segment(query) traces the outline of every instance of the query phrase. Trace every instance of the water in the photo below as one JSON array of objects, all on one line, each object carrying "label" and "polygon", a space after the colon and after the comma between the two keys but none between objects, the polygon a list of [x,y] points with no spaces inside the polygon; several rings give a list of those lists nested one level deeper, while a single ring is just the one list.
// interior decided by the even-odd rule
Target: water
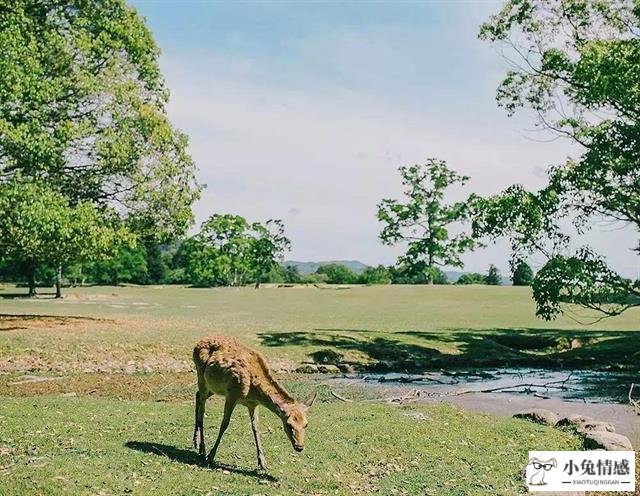
[{"label": "water", "polygon": [[479,391],[515,395],[531,394],[540,397],[555,398],[571,402],[610,403],[627,403],[630,386],[635,382],[634,397],[640,396],[640,373],[584,370],[557,370],[522,368],[500,368],[478,371],[448,372],[433,372],[417,375],[396,373],[378,374],[363,374],[353,378],[344,378],[335,380],[374,386],[389,385],[425,389],[427,394],[446,395],[467,391]]}]

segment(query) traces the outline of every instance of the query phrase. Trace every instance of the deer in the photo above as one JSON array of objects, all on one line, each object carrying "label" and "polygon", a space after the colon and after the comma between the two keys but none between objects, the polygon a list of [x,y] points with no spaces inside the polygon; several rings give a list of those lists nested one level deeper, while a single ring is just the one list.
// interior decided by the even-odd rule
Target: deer
[{"label": "deer", "polygon": [[[262,470],[268,470],[259,432],[258,406],[263,406],[274,413],[281,419],[285,432],[295,451],[299,452],[303,451],[305,430],[308,424],[306,413],[316,400],[317,392],[303,403],[296,402],[293,398],[273,377],[266,360],[260,353],[241,344],[234,338],[222,335],[212,335],[199,341],[193,349],[193,360],[196,368],[198,390],[195,396],[195,426],[193,440],[194,447],[198,452],[203,464],[213,466],[216,453],[237,404],[242,404],[248,408],[257,454],[258,467]],[[222,421],[214,446],[206,457],[204,429],[204,419],[206,400],[215,394],[225,397]]]}]

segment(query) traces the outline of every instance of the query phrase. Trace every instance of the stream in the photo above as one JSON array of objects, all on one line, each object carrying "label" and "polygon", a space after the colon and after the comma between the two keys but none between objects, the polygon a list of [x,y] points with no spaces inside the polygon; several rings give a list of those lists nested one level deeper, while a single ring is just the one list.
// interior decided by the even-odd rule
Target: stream
[{"label": "stream", "polygon": [[[393,385],[424,389],[431,395],[446,395],[462,391],[493,392],[504,394],[529,394],[559,399],[570,402],[613,403],[628,403],[628,393],[632,383],[636,384],[636,392],[640,396],[640,373],[582,370],[558,370],[523,368],[500,368],[477,371],[445,372],[432,372],[416,375],[398,373],[376,374],[363,374],[353,378],[341,379],[369,386]],[[487,391],[493,389],[497,391]]]},{"label": "stream", "polygon": [[633,446],[640,446],[640,416],[629,403],[628,397],[631,384],[636,383],[633,393],[634,400],[640,399],[640,373],[611,371],[575,370],[556,370],[528,368],[498,368],[479,371],[433,372],[417,375],[397,373],[375,374],[361,374],[349,377],[339,376],[329,380],[328,384],[377,389],[382,398],[392,399],[418,391],[419,395],[411,400],[420,403],[452,403],[467,410],[503,416],[510,416],[520,411],[532,408],[544,408],[563,416],[574,414],[586,415],[598,420],[612,423],[618,432],[630,438]]}]

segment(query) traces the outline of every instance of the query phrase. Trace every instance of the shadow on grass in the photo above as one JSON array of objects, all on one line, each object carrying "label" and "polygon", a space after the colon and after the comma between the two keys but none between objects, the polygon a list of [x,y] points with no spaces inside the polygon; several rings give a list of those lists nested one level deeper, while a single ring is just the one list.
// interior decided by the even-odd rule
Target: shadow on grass
[{"label": "shadow on grass", "polygon": [[285,346],[316,347],[308,355],[312,357],[322,354],[353,352],[362,358],[349,362],[357,369],[375,371],[400,371],[415,372],[438,369],[453,369],[495,367],[521,367],[594,369],[603,370],[640,370],[640,331],[628,331],[541,329],[530,328],[516,329],[495,328],[483,330],[406,331],[393,333],[370,331],[343,329],[318,329],[312,332],[263,333],[259,335],[264,346]]},{"label": "shadow on grass", "polygon": [[[204,466],[199,456],[195,451],[160,443],[137,441],[127,441],[124,446],[130,449],[145,453],[150,453],[159,456],[163,456],[173,461],[189,465],[200,466]],[[215,462],[214,467],[241,475],[252,477],[277,483],[278,479],[257,469],[246,469],[228,464]]]}]

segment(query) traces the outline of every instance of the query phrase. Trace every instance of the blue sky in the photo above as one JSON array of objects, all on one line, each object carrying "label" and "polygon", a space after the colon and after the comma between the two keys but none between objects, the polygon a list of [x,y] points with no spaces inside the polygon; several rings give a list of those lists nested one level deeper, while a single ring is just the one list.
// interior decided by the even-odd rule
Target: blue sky
[{"label": "blue sky", "polygon": [[[508,65],[495,49],[477,39],[478,26],[501,6],[499,1],[273,2],[136,0],[132,4],[145,16],[162,51],[161,66],[172,96],[169,108],[170,118],[191,137],[191,151],[207,189],[196,208],[198,223],[214,212],[240,213],[253,220],[283,218],[294,247],[288,258],[302,260],[357,259],[369,264],[392,263],[400,250],[383,246],[377,240],[376,204],[382,197],[397,197],[400,189],[396,168],[434,157],[446,159],[451,167],[472,177],[466,191],[454,193],[453,198],[472,191],[492,194],[517,181],[533,188],[543,185],[546,166],[561,161],[572,151],[570,144],[535,131],[533,117],[524,113],[511,119],[495,104],[495,90]],[[630,275],[639,275],[635,255],[628,250],[635,245],[632,231],[606,232],[603,227],[586,240],[607,254],[616,268]],[[465,256],[467,270],[485,271],[490,262],[507,271],[508,249],[502,243]]]}]

